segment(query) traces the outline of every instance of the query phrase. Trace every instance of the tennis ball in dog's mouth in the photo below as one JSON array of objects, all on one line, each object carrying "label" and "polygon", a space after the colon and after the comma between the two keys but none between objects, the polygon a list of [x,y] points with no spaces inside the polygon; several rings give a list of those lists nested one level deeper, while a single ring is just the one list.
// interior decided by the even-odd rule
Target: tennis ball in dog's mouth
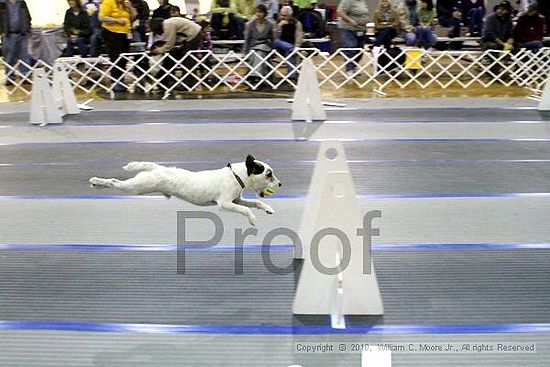
[{"label": "tennis ball in dog's mouth", "polygon": [[261,196],[269,196],[273,195],[276,191],[276,189],[268,187],[261,192]]}]

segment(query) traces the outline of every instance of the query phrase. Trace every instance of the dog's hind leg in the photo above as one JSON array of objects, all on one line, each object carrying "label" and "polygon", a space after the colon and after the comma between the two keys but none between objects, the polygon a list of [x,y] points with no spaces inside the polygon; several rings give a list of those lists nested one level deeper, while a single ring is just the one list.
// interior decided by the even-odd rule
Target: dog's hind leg
[{"label": "dog's hind leg", "polygon": [[118,179],[112,178],[108,179],[95,177],[91,177],[89,181],[92,187],[99,188],[104,188],[109,187],[114,188],[120,182]]},{"label": "dog's hind leg", "polygon": [[150,193],[156,191],[146,185],[143,185],[143,180],[136,179],[136,177],[121,181],[115,178],[111,178],[107,179],[103,178],[93,177],[89,181],[93,187],[98,188],[106,188],[104,187],[115,188],[127,192],[138,195]]},{"label": "dog's hind leg", "polygon": [[127,165],[123,167],[123,169],[131,172],[134,171],[151,171],[162,167],[162,166],[156,163],[152,162],[131,162],[127,164]]}]

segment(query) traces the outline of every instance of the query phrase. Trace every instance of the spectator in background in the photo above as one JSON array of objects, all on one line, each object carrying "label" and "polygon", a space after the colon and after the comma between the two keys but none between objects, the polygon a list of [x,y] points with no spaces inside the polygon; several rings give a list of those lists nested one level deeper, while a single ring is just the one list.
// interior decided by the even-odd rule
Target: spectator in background
[{"label": "spectator in background", "polygon": [[239,17],[246,22],[247,21],[252,19],[257,14],[256,9],[257,9],[255,4],[257,0],[233,0],[234,2],[234,7]]},{"label": "spectator in background", "polygon": [[[163,68],[168,71],[174,68],[176,62],[172,59],[179,60],[183,60],[180,65],[187,70],[191,70],[196,63],[195,61],[188,57],[184,58],[187,53],[192,50],[198,50],[201,44],[202,40],[201,26],[191,20],[184,17],[173,17],[168,19],[156,18],[151,19],[150,25],[151,32],[155,35],[163,35],[165,44],[162,46],[150,51],[155,54],[161,54],[169,53],[173,58],[165,58],[163,62]],[[162,78],[162,82],[165,86],[169,87],[175,84],[178,77],[182,76],[185,70],[176,70],[175,75]],[[190,75],[182,82],[189,88],[194,82],[194,78]],[[160,71],[160,74],[166,73],[166,71]],[[160,79],[162,76],[156,76]]]},{"label": "spectator in background", "polygon": [[319,38],[324,37],[326,32],[325,28],[325,24],[321,15],[321,14],[312,7],[304,8],[300,10],[296,18],[297,20],[301,22],[306,39],[307,38]]},{"label": "spectator in background", "polygon": [[170,10],[172,6],[169,2],[169,0],[158,0],[159,4],[159,7],[153,11],[152,18],[159,18],[166,19],[170,18]]},{"label": "spectator in background", "polygon": [[[363,49],[365,42],[366,23],[370,20],[368,19],[369,11],[365,0],[342,0],[338,6],[337,11],[339,18],[338,26],[340,34],[342,48],[350,48]],[[360,60],[362,52],[347,50],[343,52],[350,59],[345,64],[347,76],[354,76],[356,67]]]},{"label": "spectator in background", "polygon": [[118,61],[120,54],[129,52],[129,37],[131,34],[131,26],[132,20],[137,16],[137,12],[131,5],[130,0],[103,0],[99,10],[98,18],[101,22],[102,26],[102,38],[105,44],[111,63],[117,61],[116,65],[111,70],[111,77],[115,80],[115,84],[112,90],[116,92],[124,91],[125,89],[119,82],[126,68],[126,60],[122,59]]},{"label": "spectator in background", "polygon": [[550,35],[550,1],[548,0],[538,0],[538,6],[540,14],[544,16],[546,21],[546,35]]},{"label": "spectator in background", "polygon": [[[29,37],[31,32],[31,17],[25,0],[8,0],[0,3],[0,35],[2,39],[3,53],[4,60],[8,65],[13,66],[20,60],[28,64],[31,62],[28,50]],[[19,71],[25,75],[28,71],[28,67],[20,66]],[[8,79],[12,79],[11,70],[7,70],[6,75]]]},{"label": "spectator in background", "polygon": [[402,0],[397,7],[397,11],[399,15],[400,21],[400,30],[407,46],[412,46],[415,44],[417,36],[415,34],[418,23],[418,6],[416,0]]},{"label": "spectator in background", "polygon": [[92,1],[94,0],[89,0],[87,4],[84,5],[84,8],[89,17],[90,29],[91,29],[90,44],[90,57],[98,57],[100,52],[99,51],[102,40],[101,36],[102,28],[101,23],[98,18],[99,11],[99,7],[103,0]]},{"label": "spectator in background", "polygon": [[265,6],[267,10],[267,15],[266,19],[274,23],[277,19],[277,15],[279,12],[279,6],[277,0],[256,0],[256,6],[260,5],[261,4]]},{"label": "spectator in background", "polygon": [[513,27],[512,18],[512,6],[510,2],[505,0],[495,6],[494,13],[490,14],[486,19],[485,28],[483,34],[481,46],[483,50],[488,50],[492,49],[497,50],[511,50],[513,45],[512,32]]},{"label": "spectator in background", "polygon": [[169,12],[170,18],[175,17],[182,17],[181,10],[179,6],[172,5]]},{"label": "spectator in background", "polygon": [[134,28],[134,41],[139,42],[145,42],[146,38],[147,24],[150,14],[150,8],[145,0],[131,0],[132,6],[136,9],[137,15],[137,24]]},{"label": "spectator in background", "polygon": [[[275,39],[272,46],[282,55],[286,58],[293,52],[295,47],[300,47],[304,37],[304,33],[302,28],[302,24],[293,17],[293,9],[289,6],[283,6],[280,11],[279,17],[276,24],[274,33]],[[293,73],[293,65],[295,68],[296,62],[296,56],[294,55],[289,58],[289,63],[287,63],[287,75],[291,78],[297,78],[297,74]]]},{"label": "spectator in background", "polygon": [[416,34],[419,47],[423,47],[427,49],[434,46],[437,42],[437,38],[434,33],[433,28],[435,24],[435,18],[436,16],[432,0],[420,0],[420,6],[418,10],[418,15],[419,23],[416,29]]},{"label": "spectator in background", "polygon": [[263,60],[272,49],[274,37],[273,28],[273,24],[266,19],[267,15],[267,8],[263,5],[258,5],[256,8],[256,14],[254,19],[248,22],[247,22],[245,30],[244,53],[247,54],[251,51],[255,51],[250,57],[249,63],[254,70],[249,74],[254,83],[269,72],[265,62]]},{"label": "spectator in background", "polygon": [[[236,16],[236,8],[231,6],[230,0],[213,0],[211,4],[211,10],[210,8],[211,17],[212,39],[238,39],[238,26],[237,24],[238,20]],[[224,30],[228,30],[225,33]]]},{"label": "spectator in background", "polygon": [[163,35],[165,44],[163,46],[156,49],[155,53],[160,54],[176,52],[178,55],[182,55],[191,50],[198,50],[201,43],[201,26],[191,20],[184,17],[173,17],[168,19],[157,18],[153,18],[150,23],[150,30],[156,35]]},{"label": "spectator in background", "polygon": [[77,46],[80,57],[87,57],[87,43],[91,33],[89,17],[85,11],[84,11],[80,0],[68,0],[69,9],[66,11],[63,25],[64,31],[68,38],[67,40],[65,54],[69,57],[73,56],[74,52],[74,47]]},{"label": "spectator in background", "polygon": [[[211,36],[211,31],[210,22],[206,19],[202,19],[198,23],[201,27],[201,42],[199,45],[198,50],[204,51],[204,53],[201,53],[199,57],[201,58],[202,62],[198,69],[199,76],[203,77],[208,73],[210,68],[216,62],[210,58],[212,56],[207,56],[208,52],[212,52],[213,46]],[[207,77],[207,82],[212,82],[212,76]]]},{"label": "spectator in background", "polygon": [[394,10],[392,8],[390,0],[381,0],[378,9],[374,14],[375,32],[375,39],[374,46],[383,46],[387,49],[391,48],[392,39],[397,35],[397,31],[400,26],[400,18],[398,13]]},{"label": "spectator in background", "polygon": [[461,5],[462,20],[464,24],[468,26],[469,31],[469,35],[473,37],[477,37],[481,36],[483,25],[483,21],[485,14],[485,9],[484,0],[462,0]]},{"label": "spectator in background", "polygon": [[448,36],[451,38],[460,37],[460,30],[462,15],[459,8],[458,0],[437,0],[436,7],[437,11],[437,15],[439,24],[443,27],[450,27],[452,28]]},{"label": "spectator in background", "polygon": [[316,5],[317,1],[318,0],[296,0],[292,1],[293,12],[298,15],[299,15],[302,10],[308,9],[312,9],[315,3]]},{"label": "spectator in background", "polygon": [[524,48],[536,52],[542,47],[542,43],[544,36],[545,19],[538,11],[538,7],[534,4],[530,4],[528,7],[527,12],[521,15],[518,19],[517,23],[514,28],[512,34],[514,41],[514,48]]},{"label": "spectator in background", "polygon": [[198,21],[198,18],[200,14],[198,8],[194,8],[193,7],[192,12],[190,16],[190,19],[196,22]]}]

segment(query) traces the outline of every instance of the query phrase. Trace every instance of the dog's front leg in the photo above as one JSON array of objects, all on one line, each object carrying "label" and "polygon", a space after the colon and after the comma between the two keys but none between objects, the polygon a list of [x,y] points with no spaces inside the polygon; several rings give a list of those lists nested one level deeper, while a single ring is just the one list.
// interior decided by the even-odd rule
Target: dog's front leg
[{"label": "dog's front leg", "polygon": [[220,209],[239,213],[247,217],[251,225],[254,226],[256,225],[256,218],[255,216],[250,209],[244,206],[235,204],[234,202],[226,201],[218,201],[217,203]]},{"label": "dog's front leg", "polygon": [[259,200],[253,199],[245,199],[241,197],[240,197],[232,201],[236,204],[241,205],[248,207],[259,208],[257,209],[263,210],[267,213],[269,214],[273,214],[274,212],[273,208]]}]

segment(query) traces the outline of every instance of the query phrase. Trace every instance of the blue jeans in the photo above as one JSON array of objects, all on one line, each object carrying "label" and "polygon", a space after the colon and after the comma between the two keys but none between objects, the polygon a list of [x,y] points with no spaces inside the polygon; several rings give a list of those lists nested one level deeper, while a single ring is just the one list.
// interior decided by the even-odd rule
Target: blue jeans
[{"label": "blue jeans", "polygon": [[396,31],[395,29],[391,27],[386,27],[388,28],[383,28],[377,31],[375,35],[375,39],[374,46],[383,46],[387,49],[391,48],[392,40],[396,35]]},{"label": "blue jeans", "polygon": [[452,17],[440,17],[438,18],[439,24],[443,27],[452,27],[452,29],[450,35],[454,37],[459,37],[460,35],[460,27],[461,23],[460,19]]},{"label": "blue jeans", "polygon": [[[273,43],[273,48],[283,56],[286,58],[289,54],[291,54],[294,49],[294,45],[278,38],[276,38]],[[295,66],[296,62],[296,56],[294,55],[288,59],[287,66],[287,76],[291,76],[293,73],[293,66]]]},{"label": "blue jeans", "polygon": [[[363,49],[365,42],[365,32],[362,32],[362,35],[358,35],[357,31],[345,29],[340,28],[341,46],[343,48],[358,48]],[[351,71],[355,70],[357,65],[361,59],[362,53],[361,51],[347,50],[343,52],[350,60],[346,64],[346,71]]]},{"label": "blue jeans", "polygon": [[470,9],[468,13],[468,22],[469,32],[471,33],[478,32],[476,33],[481,33],[483,25],[483,21],[485,14],[484,10],[482,9],[477,8],[473,9]]},{"label": "blue jeans", "polygon": [[429,26],[425,27],[421,26],[417,26],[416,28],[416,32],[418,43],[418,47],[423,47],[428,48],[435,45],[437,41],[437,39],[433,32],[433,27]]},{"label": "blue jeans", "polygon": [[[8,65],[13,66],[20,60],[28,64],[32,61],[28,53],[29,34],[11,33],[5,35],[2,39],[4,60]],[[26,66],[20,65],[19,70],[22,74],[26,74],[29,70]],[[10,70],[6,70],[6,74],[9,79],[10,76]]]},{"label": "blue jeans", "polygon": [[[85,37],[81,37],[79,36],[76,41],[76,44],[78,48],[79,54],[82,57],[86,57],[87,55],[86,42],[86,38]],[[74,43],[70,37],[67,41],[66,55],[69,57],[72,57],[74,53]]]},{"label": "blue jeans", "polygon": [[94,32],[90,38],[90,56],[93,57],[98,57],[99,55],[99,46],[101,42],[101,31],[99,28],[98,30],[94,30]]},{"label": "blue jeans", "polygon": [[530,42],[520,43],[519,47],[522,48],[526,48],[526,49],[531,51],[538,52],[542,46],[542,41],[528,41]]},{"label": "blue jeans", "polygon": [[413,46],[415,43],[417,39],[417,35],[413,32],[403,32],[403,37],[407,46]]}]

